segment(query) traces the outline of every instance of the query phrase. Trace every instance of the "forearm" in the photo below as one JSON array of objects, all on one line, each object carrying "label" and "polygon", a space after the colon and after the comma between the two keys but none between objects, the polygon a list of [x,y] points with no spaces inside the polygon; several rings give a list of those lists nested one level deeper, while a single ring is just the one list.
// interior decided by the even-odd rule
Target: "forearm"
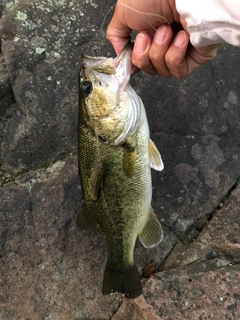
[{"label": "forearm", "polygon": [[176,7],[179,14],[185,19],[188,31],[190,35],[190,40],[193,46],[200,47],[226,42],[235,46],[240,46],[240,0],[202,0],[198,1],[190,0],[176,0]]}]

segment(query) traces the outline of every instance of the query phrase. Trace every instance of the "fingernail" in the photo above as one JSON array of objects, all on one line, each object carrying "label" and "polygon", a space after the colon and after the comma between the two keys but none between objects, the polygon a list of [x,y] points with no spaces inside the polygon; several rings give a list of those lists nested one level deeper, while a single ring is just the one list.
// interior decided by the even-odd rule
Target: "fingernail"
[{"label": "fingernail", "polygon": [[135,41],[134,48],[134,52],[138,54],[142,54],[146,51],[148,43],[146,37],[142,34],[138,34]]},{"label": "fingernail", "polygon": [[173,44],[175,44],[173,45],[180,48],[183,47],[186,41],[186,32],[184,31],[179,31],[179,32],[174,40]]},{"label": "fingernail", "polygon": [[167,29],[164,25],[160,27],[159,27],[154,37],[154,40],[153,40],[155,43],[160,45],[161,44],[165,41],[167,34]]}]

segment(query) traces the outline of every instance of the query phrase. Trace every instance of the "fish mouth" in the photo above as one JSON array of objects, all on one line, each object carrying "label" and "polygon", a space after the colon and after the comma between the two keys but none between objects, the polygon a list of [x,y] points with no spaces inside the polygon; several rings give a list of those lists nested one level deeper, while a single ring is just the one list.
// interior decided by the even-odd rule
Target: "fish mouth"
[{"label": "fish mouth", "polygon": [[119,55],[114,58],[99,57],[95,57],[89,56],[85,54],[83,56],[82,72],[81,72],[85,79],[86,80],[90,80],[88,76],[88,71],[89,71],[106,74],[107,75],[113,75],[117,73],[117,69],[123,68],[125,74],[130,74],[132,66],[131,57],[131,55],[133,47],[133,43],[128,42],[122,50]]},{"label": "fish mouth", "polygon": [[117,67],[118,67],[121,62],[121,61],[125,60],[129,60],[130,59],[131,61],[131,56],[134,43],[130,42],[126,44],[119,54],[114,60],[116,61]]}]

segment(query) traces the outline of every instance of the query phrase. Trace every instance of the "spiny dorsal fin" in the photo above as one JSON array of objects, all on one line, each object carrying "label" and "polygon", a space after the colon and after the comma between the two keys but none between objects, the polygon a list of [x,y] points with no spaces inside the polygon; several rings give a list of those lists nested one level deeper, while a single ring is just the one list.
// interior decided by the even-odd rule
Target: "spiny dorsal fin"
[{"label": "spiny dorsal fin", "polygon": [[150,208],[149,217],[147,222],[143,229],[139,235],[140,242],[141,242],[143,246],[147,248],[151,248],[157,245],[162,241],[163,235],[163,231],[161,225],[154,212],[152,208]]},{"label": "spiny dorsal fin", "polygon": [[162,171],[164,169],[164,165],[162,160],[161,155],[157,148],[151,139],[149,139],[149,143],[148,145],[149,151],[150,167],[158,171]]},{"label": "spiny dorsal fin", "polygon": [[97,227],[97,223],[94,217],[88,209],[85,202],[83,202],[82,206],[78,215],[77,222],[77,224],[80,230],[86,230],[99,231]]}]

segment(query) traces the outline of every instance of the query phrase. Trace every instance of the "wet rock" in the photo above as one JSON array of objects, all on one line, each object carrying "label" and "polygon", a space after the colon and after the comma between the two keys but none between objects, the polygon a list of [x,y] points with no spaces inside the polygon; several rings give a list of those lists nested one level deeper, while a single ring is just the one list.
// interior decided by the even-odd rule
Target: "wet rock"
[{"label": "wet rock", "polygon": [[233,47],[226,45],[221,48],[216,58],[196,71],[186,78],[179,80],[173,79],[165,79],[161,77],[155,78],[148,76],[137,82],[138,91],[142,96],[150,116],[150,127],[153,132],[164,132],[170,135],[177,133],[182,136],[192,136],[196,135],[205,136],[212,134],[219,136],[226,136],[239,142],[240,137],[239,133],[240,127],[238,120],[240,115],[239,104],[240,99],[239,92],[239,69],[240,65],[239,56],[240,48]]},{"label": "wet rock", "polygon": [[143,296],[131,301],[125,299],[117,313],[113,316],[112,320],[137,319],[155,319],[170,320],[175,319],[179,320],[184,319],[188,320],[195,319],[215,319],[217,313],[220,320],[229,319],[238,319],[240,315],[238,288],[240,284],[240,265],[232,266],[226,261],[217,259],[214,261],[210,261],[194,263],[190,265],[169,271],[160,272],[150,278],[146,284],[143,291]]},{"label": "wet rock", "polygon": [[[5,185],[0,191],[1,202],[0,207],[0,254],[1,286],[0,302],[4,307],[0,314],[3,319],[27,318],[34,319],[44,319],[48,317],[55,319],[88,319],[92,320],[107,319],[116,312],[121,302],[122,295],[102,296],[101,291],[104,270],[107,256],[104,240],[99,234],[79,231],[76,226],[77,214],[80,208],[81,192],[77,170],[77,156],[71,156],[54,163],[46,168],[30,172]],[[135,257],[140,273],[145,265],[153,261],[159,264],[164,260],[176,241],[174,235],[166,232],[164,242],[159,246],[150,250],[140,247],[139,242],[135,251]]]},{"label": "wet rock", "polygon": [[185,254],[188,247],[188,246],[183,244],[182,242],[178,242],[171,252],[170,253],[167,258],[161,266],[160,265],[159,271],[167,270],[178,267],[183,259],[184,255]]},{"label": "wet rock", "polygon": [[[22,318],[40,319],[47,317],[54,319],[107,319],[115,313],[121,302],[122,295],[102,296],[101,291],[104,270],[107,256],[104,240],[99,234],[95,233],[79,231],[76,226],[77,214],[80,208],[81,194],[77,169],[77,156],[72,156],[56,162],[46,168],[34,171],[15,179],[15,182],[7,184],[0,191],[1,202],[0,207],[0,268],[2,273],[1,282],[2,289],[0,297],[1,303],[4,307],[1,314],[3,319]],[[176,237],[164,228],[165,236],[163,243],[159,246],[150,250],[146,250],[138,243],[135,252],[135,259],[141,275],[144,266],[153,261],[160,265],[176,242]],[[94,318],[96,313],[99,317]]]},{"label": "wet rock", "polygon": [[0,319],[53,319],[109,319],[109,316],[115,313],[120,303],[120,297],[116,295],[103,297],[101,293],[101,287],[106,256],[106,250],[102,237],[97,234],[91,234],[87,232],[79,232],[76,226],[76,217],[80,207],[80,189],[75,155],[64,160],[55,162],[52,166],[28,174],[0,190],[0,268],[1,272]]},{"label": "wet rock", "polygon": [[[240,174],[239,160],[240,156],[238,143],[231,138],[220,136],[211,135],[207,136],[181,136],[176,134],[168,135],[160,133],[156,133],[151,136],[155,142],[163,146],[159,148],[163,155],[165,166],[165,170],[160,174],[153,173],[153,183],[154,187],[153,198],[153,206],[161,221],[178,236],[181,241],[191,242],[191,238],[196,236],[196,231],[201,230],[205,224],[205,222],[215,210],[235,183]],[[168,141],[168,145],[164,146],[166,141]],[[191,237],[192,229],[195,229]]]},{"label": "wet rock", "polygon": [[9,4],[10,1],[6,0],[1,0],[0,7],[0,18],[2,14],[2,13],[5,8],[7,4]]},{"label": "wet rock", "polygon": [[123,299],[123,302],[120,309],[117,312],[111,319],[112,320],[123,320],[127,319],[136,320],[142,319],[140,320],[160,320],[162,319],[158,316],[157,316],[153,308],[148,304],[146,302],[143,296],[141,296],[133,300],[128,301],[130,300]]},{"label": "wet rock", "polygon": [[[12,90],[9,74],[6,68],[4,60],[2,55],[0,52],[0,145],[2,144],[1,143],[4,138],[5,132],[5,128],[8,121],[11,116],[12,112],[17,108]],[[1,148],[0,151],[0,187],[6,182],[10,180],[11,180],[11,176],[6,172],[3,170],[2,166],[2,162],[1,157],[2,159]]]},{"label": "wet rock", "polygon": [[[33,168],[43,163],[54,160],[73,148],[76,148],[77,143],[76,139],[77,125],[78,99],[77,88],[82,52],[91,54],[94,43],[88,44],[89,40],[94,37],[98,38],[101,34],[97,30],[96,22],[100,25],[107,10],[109,3],[99,5],[93,1],[80,2],[75,0],[71,1],[34,1],[22,0],[8,7],[1,19],[1,28],[2,50],[12,84],[13,90],[18,106],[18,110],[14,110],[12,116],[7,123],[5,135],[1,147],[4,169],[15,173],[26,168]],[[104,46],[104,40],[100,42]],[[107,54],[106,50],[103,54]]]},{"label": "wet rock", "polygon": [[234,263],[240,263],[240,224],[239,215],[240,209],[239,205],[240,201],[240,188],[238,185],[237,187],[230,196],[213,217],[196,239],[181,256],[180,266],[181,265],[189,264],[201,260],[213,259],[217,257],[222,256],[227,258]]},{"label": "wet rock", "polygon": [[7,121],[7,118],[11,112],[9,111],[12,106],[14,102],[14,98],[11,85],[10,78],[9,74],[6,68],[2,54],[0,52],[0,143],[3,138],[5,125]]},{"label": "wet rock", "polygon": [[172,231],[168,229],[163,226],[163,231],[164,237],[161,243],[157,246],[156,247],[147,249],[142,246],[139,240],[138,239],[135,247],[134,254],[135,261],[138,267],[140,275],[144,276],[144,268],[149,264],[155,264],[157,269],[159,268],[159,267],[164,261],[171,251],[173,247],[177,244],[177,238]]},{"label": "wet rock", "polygon": [[9,74],[6,68],[2,54],[0,54],[0,97],[1,101],[0,116],[3,114],[5,105],[7,104],[6,101],[8,98],[9,93],[12,92],[10,78]]},{"label": "wet rock", "polygon": [[230,196],[219,208],[214,215],[214,217],[208,222],[206,224],[202,231],[190,245],[187,245],[179,241],[161,266],[159,270],[165,270],[192,263],[197,261],[214,259],[218,257],[224,257],[235,263],[239,263],[240,259],[240,241],[239,234],[240,236],[239,207],[239,201],[240,189],[238,185]]},{"label": "wet rock", "polygon": [[[146,107],[153,139],[161,152],[165,166],[164,170],[161,174],[153,172],[153,205],[158,216],[165,225],[177,234],[181,241],[185,241],[187,235],[192,229],[201,230],[206,220],[215,210],[238,178],[240,173],[239,158],[239,133],[240,128],[239,87],[240,76],[238,71],[239,61],[239,48],[224,46],[217,57],[210,63],[204,66],[185,79],[179,80],[173,79],[155,78],[145,75],[141,78],[140,74],[136,76],[135,88],[142,97]],[[228,62],[231,56],[231,63]]]},{"label": "wet rock", "polygon": [[216,315],[219,320],[230,319],[238,319],[240,316],[239,299],[240,269],[239,265],[233,266],[228,266],[213,270],[210,263],[203,262],[190,265],[181,269],[163,272],[155,275],[148,281],[144,289],[144,296],[147,302],[154,310],[157,315],[164,320],[179,319],[216,319]]},{"label": "wet rock", "polygon": [[141,275],[148,264],[155,264],[159,272],[148,280],[142,279],[145,300],[141,297],[133,301],[122,299],[121,295],[101,296],[101,287],[106,259],[106,248],[102,237],[96,233],[80,232],[76,226],[76,218],[80,207],[81,197],[77,168],[77,124],[78,76],[82,53],[95,54],[94,48],[100,43],[100,54],[108,56],[114,54],[108,40],[99,37],[99,30],[105,14],[114,1],[99,3],[95,1],[36,1],[22,0],[12,4],[4,11],[0,24],[3,57],[0,61],[0,268],[1,275],[0,319],[64,319],[95,320],[114,318],[119,319],[196,319],[214,318],[216,313],[226,319],[239,319],[239,266],[230,264],[239,263],[239,187],[232,191],[238,183],[240,174],[240,164],[239,49],[224,46],[215,60],[200,69],[184,80],[165,79],[140,73],[132,80],[134,87],[141,96],[146,106],[152,137],[161,152],[166,168],[162,173],[153,171],[153,207],[163,226],[164,236],[163,242],[157,247],[147,250],[137,241],[135,252],[135,259]]}]

